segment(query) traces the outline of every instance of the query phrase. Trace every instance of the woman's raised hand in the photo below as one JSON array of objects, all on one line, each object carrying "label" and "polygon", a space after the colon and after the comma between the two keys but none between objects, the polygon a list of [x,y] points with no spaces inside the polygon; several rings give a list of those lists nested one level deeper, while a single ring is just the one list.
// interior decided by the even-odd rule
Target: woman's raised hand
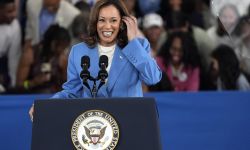
[{"label": "woman's raised hand", "polygon": [[139,36],[139,31],[138,27],[137,20],[134,16],[130,15],[132,16],[124,16],[122,19],[122,21],[124,21],[127,27],[127,32],[128,40],[130,41]]}]

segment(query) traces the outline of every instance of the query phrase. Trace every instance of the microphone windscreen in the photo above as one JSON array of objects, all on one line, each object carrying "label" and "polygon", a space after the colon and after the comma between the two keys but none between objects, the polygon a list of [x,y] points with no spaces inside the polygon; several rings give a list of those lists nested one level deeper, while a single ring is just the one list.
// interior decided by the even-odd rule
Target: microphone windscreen
[{"label": "microphone windscreen", "polygon": [[100,55],[99,63],[99,67],[101,67],[101,64],[104,64],[107,69],[108,63],[108,57],[106,55],[102,55],[101,57]]},{"label": "microphone windscreen", "polygon": [[90,60],[89,56],[84,55],[83,57],[82,55],[81,62],[81,66],[82,68],[84,64],[88,66],[89,69],[90,65]]}]

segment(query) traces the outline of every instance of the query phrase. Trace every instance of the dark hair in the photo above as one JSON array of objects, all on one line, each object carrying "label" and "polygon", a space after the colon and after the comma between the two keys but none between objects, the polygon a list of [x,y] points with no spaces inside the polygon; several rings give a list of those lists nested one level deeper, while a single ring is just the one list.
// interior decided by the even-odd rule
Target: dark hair
[{"label": "dark hair", "polygon": [[88,22],[88,18],[89,20],[88,16],[82,15],[84,14],[78,14],[80,15],[76,16],[72,23],[71,28],[72,33],[73,37],[78,39],[82,38],[87,35],[88,29],[87,31]]},{"label": "dark hair", "polygon": [[69,32],[65,28],[58,26],[60,25],[54,24],[56,25],[51,25],[46,31],[43,38],[42,45],[43,46],[42,49],[41,54],[44,58],[45,59],[44,61],[48,60],[50,57],[54,55],[54,51],[51,49],[52,43],[56,41],[57,42],[66,42],[70,43],[70,39],[71,40]]},{"label": "dark hair", "polygon": [[187,14],[184,13],[180,11],[181,12],[172,12],[174,13],[171,17],[167,19],[167,23],[165,24],[165,28],[168,30],[173,29],[180,28],[184,27],[188,25],[188,32],[193,34],[193,30],[192,29],[190,20]]},{"label": "dark hair", "polygon": [[10,3],[15,3],[15,0],[0,0],[0,6],[3,6]]},{"label": "dark hair", "polygon": [[190,67],[200,67],[201,63],[200,60],[200,56],[198,52],[198,48],[197,48],[195,40],[193,38],[190,33],[179,32],[175,32],[171,34],[170,35],[166,42],[162,47],[160,50],[159,55],[160,57],[164,58],[164,63],[166,66],[170,63],[171,59],[171,57],[170,50],[174,40],[176,39],[174,38],[180,38],[181,40],[181,47],[183,52],[183,56],[182,61],[183,61],[185,66]]},{"label": "dark hair", "polygon": [[228,90],[232,90],[237,89],[237,80],[240,74],[240,70],[239,61],[234,51],[231,47],[224,45],[222,45],[218,47],[211,53],[212,57],[218,61],[219,69],[219,76],[222,82],[225,89]]},{"label": "dark hair", "polygon": [[[106,7],[112,5],[117,8],[120,14],[121,18],[124,16],[129,16],[128,10],[127,9],[122,1],[123,0],[99,0],[94,6],[92,9],[88,26],[88,37],[85,39],[84,40],[89,47],[94,47],[98,41],[97,27],[97,23],[99,15],[100,9],[103,9],[101,8]],[[120,28],[117,39],[118,43],[118,47],[119,46],[122,48],[126,46],[128,42],[127,31],[124,29]]]},{"label": "dark hair", "polygon": [[77,4],[76,2],[74,6],[80,10],[83,14],[85,13],[89,13],[91,9],[91,8],[87,2],[83,1],[78,1]]},{"label": "dark hair", "polygon": [[242,35],[242,31],[241,31],[243,26],[246,25],[250,25],[250,16],[246,15],[242,17],[241,17],[238,24],[237,25],[234,31],[234,34],[238,36],[241,36]]}]

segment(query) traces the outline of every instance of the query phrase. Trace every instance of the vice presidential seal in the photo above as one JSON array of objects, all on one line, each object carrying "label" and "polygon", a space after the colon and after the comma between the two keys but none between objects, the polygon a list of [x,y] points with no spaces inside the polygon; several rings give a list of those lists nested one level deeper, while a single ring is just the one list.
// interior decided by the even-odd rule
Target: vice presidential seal
[{"label": "vice presidential seal", "polygon": [[119,138],[119,128],[115,119],[109,114],[103,111],[99,110],[89,110],[78,116],[76,120],[75,120],[71,130],[71,135],[72,141],[74,145],[77,150],[113,150],[116,146],[118,142]]}]

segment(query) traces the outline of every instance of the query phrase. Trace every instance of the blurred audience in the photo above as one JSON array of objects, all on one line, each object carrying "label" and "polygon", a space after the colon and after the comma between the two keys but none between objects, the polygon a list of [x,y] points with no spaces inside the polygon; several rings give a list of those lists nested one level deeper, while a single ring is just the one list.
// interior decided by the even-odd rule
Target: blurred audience
[{"label": "blurred audience", "polygon": [[234,5],[230,4],[228,4],[221,8],[217,21],[217,25],[215,25],[209,29],[208,30],[207,32],[209,36],[212,40],[216,47],[220,45],[220,44],[224,44],[233,47],[231,48],[235,47],[234,42],[232,35],[232,33],[234,30],[237,24],[240,17],[237,9]]},{"label": "blurred audience", "polygon": [[152,56],[156,56],[161,46],[162,46],[166,39],[166,33],[164,28],[163,21],[161,16],[155,13],[150,13],[146,15],[145,15],[143,19],[143,32],[145,36],[149,41],[151,48],[151,50]]},{"label": "blurred audience", "polygon": [[214,87],[219,91],[224,90],[241,90],[243,91],[250,90],[250,86],[245,76],[241,71],[240,69],[240,65],[236,55],[234,51],[231,47],[224,45],[222,45],[218,47],[213,52],[211,56],[212,58],[212,62],[210,70],[210,77]]},{"label": "blurred audience", "polygon": [[19,88],[29,91],[33,93],[53,93],[61,89],[61,85],[66,81],[66,74],[67,60],[70,43],[70,36],[68,31],[62,27],[58,25],[52,25],[47,30],[44,35],[43,41],[37,45],[36,45],[31,49],[25,50],[21,58],[18,69],[17,76],[17,84]]},{"label": "blurred audience", "polygon": [[204,27],[204,23],[202,13],[197,11],[196,8],[196,1],[194,0],[162,0],[161,3],[161,8],[159,11],[159,13],[163,18],[165,22],[166,28],[171,28],[179,21],[177,17],[175,16],[178,15],[179,13],[183,13],[186,14],[187,17],[191,24],[198,26],[202,28]]},{"label": "blurred audience", "polygon": [[142,17],[143,16],[149,13],[153,13],[159,11],[160,7],[160,5],[161,1],[164,1],[162,0],[137,0],[138,2],[138,8],[141,13]]},{"label": "blurred audience", "polygon": [[193,37],[195,41],[201,58],[201,62],[202,68],[204,71],[205,72],[208,70],[210,62],[210,55],[215,46],[211,39],[207,34],[206,31],[199,27],[192,25],[189,20],[186,14],[182,13],[178,13],[175,17],[175,21],[176,20],[172,27],[167,29],[168,33],[177,32],[185,32],[190,33]]},{"label": "blurred audience", "polygon": [[43,36],[45,32],[49,27],[51,25],[56,23],[65,28],[68,29],[77,15],[81,12],[70,3],[64,0],[28,0],[27,3],[26,9],[27,13],[27,21],[25,34],[25,49],[31,48],[33,45],[37,44],[41,41]]},{"label": "blurred audience", "polygon": [[[234,0],[153,0],[123,0],[130,14],[137,17],[140,35],[146,37],[150,43],[152,55],[157,61],[163,70],[163,77],[160,83],[156,85],[147,87],[143,87],[144,91],[184,91],[213,90],[218,89],[222,90],[241,89],[246,89],[248,83],[244,79],[250,80],[250,0],[244,0],[240,2]],[[88,35],[88,24],[90,12],[92,7],[98,0],[0,0],[0,30],[2,34],[0,38],[0,92],[15,93],[29,92],[42,93],[49,93],[59,90],[66,77],[66,70],[68,47],[80,42]],[[229,63],[220,63],[219,52],[212,52],[216,49],[225,49],[234,52],[238,59],[239,68]],[[232,67],[231,74],[226,71],[227,65]],[[233,56],[228,54],[228,57],[233,60]],[[219,67],[216,68],[217,61]],[[213,82],[207,80],[211,78]]]},{"label": "blurred audience", "polygon": [[236,53],[240,62],[241,69],[245,72],[250,75],[250,16],[243,16],[240,20],[236,30],[237,40],[237,42]]},{"label": "blurred audience", "polygon": [[74,6],[80,10],[82,14],[88,16],[89,17],[91,9],[91,8],[87,2],[83,1],[79,1],[75,3]]},{"label": "blurred audience", "polygon": [[16,8],[15,1],[13,0],[1,0],[0,3],[0,34],[1,32],[0,41],[0,93],[5,92],[8,88],[13,87],[15,86],[16,78],[16,71],[20,55],[21,55],[21,31],[19,23],[17,19],[16,18]]},{"label": "blurred audience", "polygon": [[174,91],[197,91],[199,90],[200,82],[200,58],[196,44],[193,38],[189,33],[179,32],[175,32],[170,35],[168,39],[164,45],[161,49],[157,58],[157,62],[159,66],[162,70],[167,76],[170,81],[171,85],[172,86]]},{"label": "blurred audience", "polygon": [[76,8],[77,8],[82,12],[77,16],[76,16],[71,25],[70,30],[72,34],[72,44],[70,45],[73,45],[77,43],[82,42],[85,37],[87,36],[88,32],[88,27],[89,17],[91,9],[89,5],[85,2],[84,1],[80,1],[75,4]]}]

